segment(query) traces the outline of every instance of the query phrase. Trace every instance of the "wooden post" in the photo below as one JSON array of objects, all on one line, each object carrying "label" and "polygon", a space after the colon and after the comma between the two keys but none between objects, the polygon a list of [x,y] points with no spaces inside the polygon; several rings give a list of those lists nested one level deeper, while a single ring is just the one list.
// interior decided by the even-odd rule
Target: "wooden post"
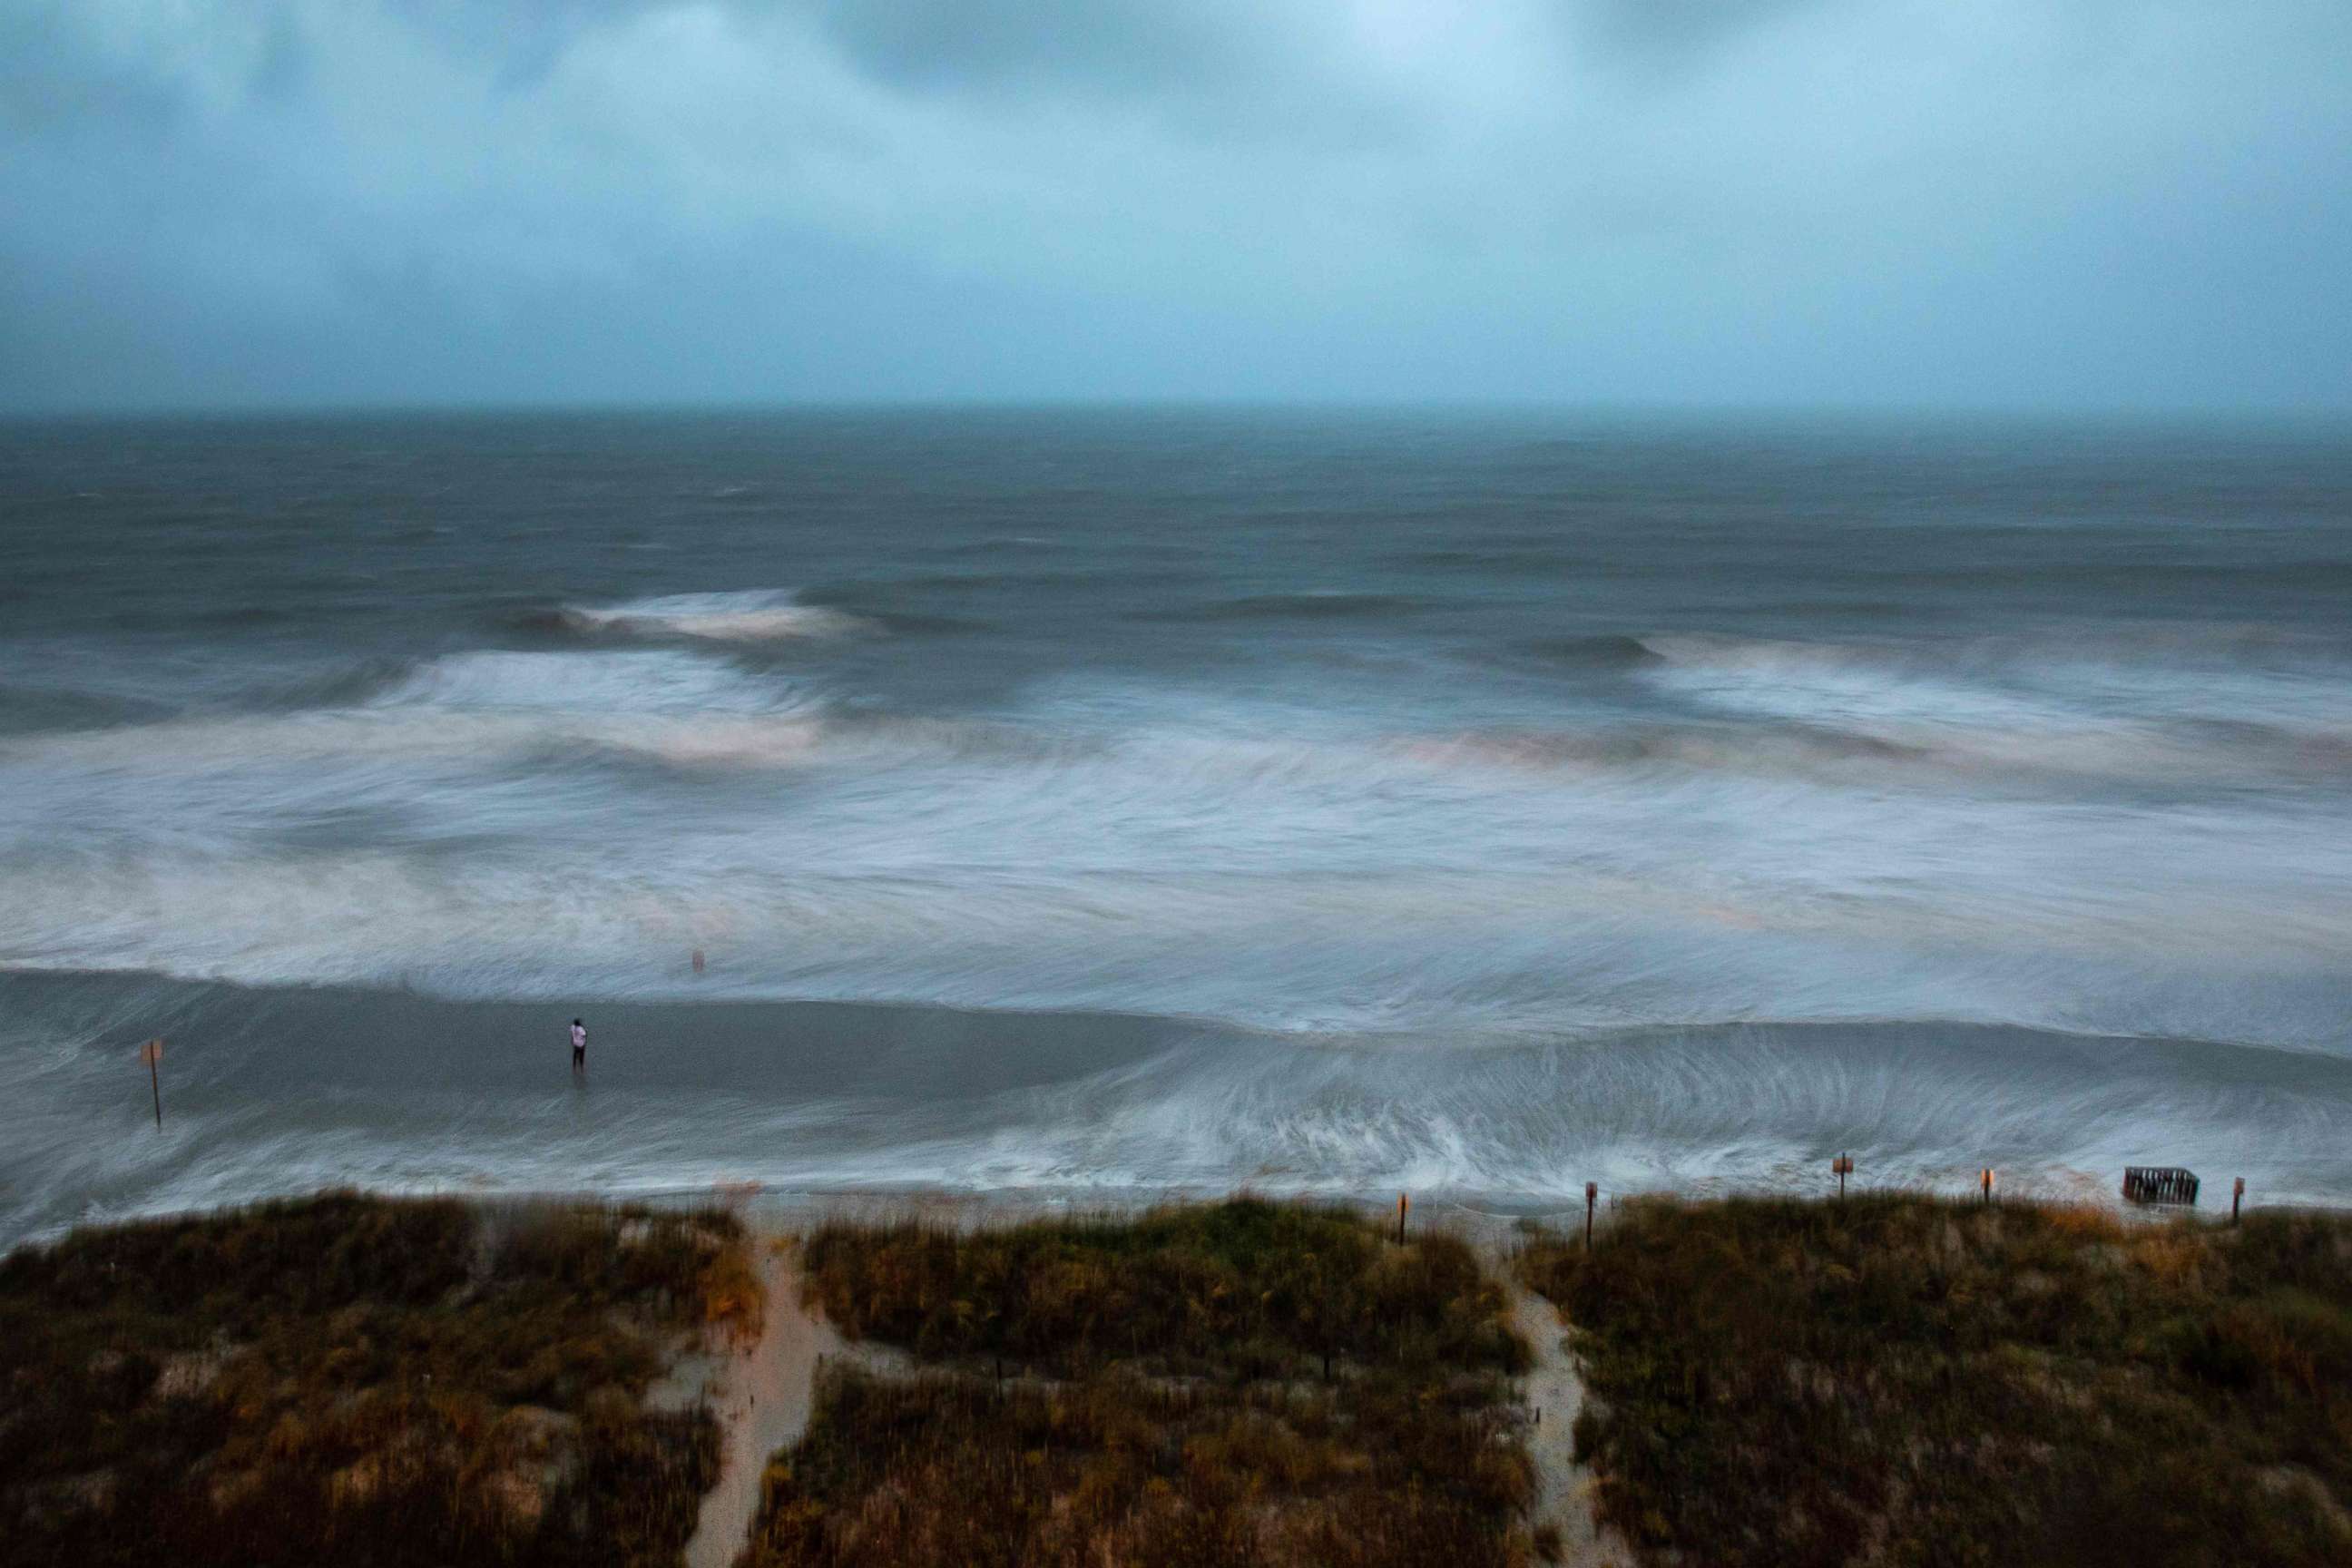
[{"label": "wooden post", "polygon": [[1982,1201],[1988,1205],[1991,1202],[1994,1184],[1994,1172],[1990,1168],[1985,1168],[1981,1174],[1981,1184]]},{"label": "wooden post", "polygon": [[2245,1186],[2244,1177],[2234,1178],[2231,1225],[2235,1226],[2239,1223],[2241,1207]]},{"label": "wooden post", "polygon": [[1401,1247],[1405,1241],[1406,1221],[1409,1206],[1409,1197],[1402,1193],[1399,1197],[1397,1212],[1396,1241]]},{"label": "wooden post", "polygon": [[1846,1194],[1846,1179],[1853,1167],[1850,1154],[1842,1154],[1833,1160],[1832,1168],[1839,1181],[1838,1197],[1842,1205]]},{"label": "wooden post", "polygon": [[1589,1257],[1592,1247],[1593,1214],[1597,1196],[1597,1183],[1588,1182],[1585,1187],[1587,1211],[1585,1231],[1585,1249]]},{"label": "wooden post", "polygon": [[153,1098],[155,1123],[159,1132],[162,1126],[159,1064],[163,1055],[163,1040],[159,1037],[150,1040],[141,1049],[142,1059],[151,1068],[151,1089]]}]

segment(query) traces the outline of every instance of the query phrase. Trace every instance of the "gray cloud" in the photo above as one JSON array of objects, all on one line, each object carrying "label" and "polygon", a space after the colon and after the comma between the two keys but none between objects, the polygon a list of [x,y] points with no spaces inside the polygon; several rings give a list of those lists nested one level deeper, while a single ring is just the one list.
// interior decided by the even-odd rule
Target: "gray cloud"
[{"label": "gray cloud", "polygon": [[1753,31],[1832,2],[1829,0],[1588,0],[1561,6],[1563,22],[1591,54],[1626,57],[1646,65],[1681,65],[1707,55]]},{"label": "gray cloud", "polygon": [[557,0],[489,11],[453,0],[263,0],[212,9],[29,0],[0,16],[0,406],[930,396],[1531,397],[1583,400],[2352,406],[2352,325],[2336,300],[2352,228],[2352,10],[2328,0],[1943,6],[1926,0],[1501,0],[1472,9],[1402,0],[1209,0],[1192,7],[1046,0]]},{"label": "gray cloud", "polygon": [[104,59],[78,35],[64,0],[32,0],[22,7],[0,13],[0,132],[9,151],[22,157],[43,138],[68,139],[81,124],[95,122],[128,126],[161,124],[175,116],[184,106],[183,96],[168,76]]},{"label": "gray cloud", "polygon": [[861,68],[885,79],[916,88],[1030,88],[1044,83],[1076,84],[1102,92],[1155,92],[1199,89],[1253,68],[1253,45],[1275,8],[1214,3],[1178,7],[1126,0],[819,0],[809,8]]}]

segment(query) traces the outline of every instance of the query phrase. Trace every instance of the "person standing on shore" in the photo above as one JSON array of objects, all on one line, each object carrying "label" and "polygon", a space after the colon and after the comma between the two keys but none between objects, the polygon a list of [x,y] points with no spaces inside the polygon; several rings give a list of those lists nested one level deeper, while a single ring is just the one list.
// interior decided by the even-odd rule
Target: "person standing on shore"
[{"label": "person standing on shore", "polygon": [[584,1059],[587,1038],[587,1032],[582,1019],[575,1017],[570,1027],[570,1037],[572,1047],[572,1065],[575,1073],[584,1073]]}]

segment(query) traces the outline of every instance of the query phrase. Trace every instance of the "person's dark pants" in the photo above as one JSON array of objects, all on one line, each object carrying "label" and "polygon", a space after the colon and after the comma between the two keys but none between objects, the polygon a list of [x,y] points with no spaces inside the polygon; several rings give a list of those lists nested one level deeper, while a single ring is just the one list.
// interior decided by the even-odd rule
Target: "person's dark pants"
[{"label": "person's dark pants", "polygon": [[584,1047],[576,1047],[572,1048],[572,1062],[575,1070],[584,1070]]}]

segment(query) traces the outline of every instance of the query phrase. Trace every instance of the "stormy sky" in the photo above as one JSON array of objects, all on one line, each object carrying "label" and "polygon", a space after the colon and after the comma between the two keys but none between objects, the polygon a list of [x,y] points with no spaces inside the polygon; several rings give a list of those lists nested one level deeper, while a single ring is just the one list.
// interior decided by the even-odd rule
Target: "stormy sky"
[{"label": "stormy sky", "polygon": [[2324,0],[0,0],[0,407],[21,409],[937,399],[1531,400],[1583,404],[2352,410],[2352,4]]}]

